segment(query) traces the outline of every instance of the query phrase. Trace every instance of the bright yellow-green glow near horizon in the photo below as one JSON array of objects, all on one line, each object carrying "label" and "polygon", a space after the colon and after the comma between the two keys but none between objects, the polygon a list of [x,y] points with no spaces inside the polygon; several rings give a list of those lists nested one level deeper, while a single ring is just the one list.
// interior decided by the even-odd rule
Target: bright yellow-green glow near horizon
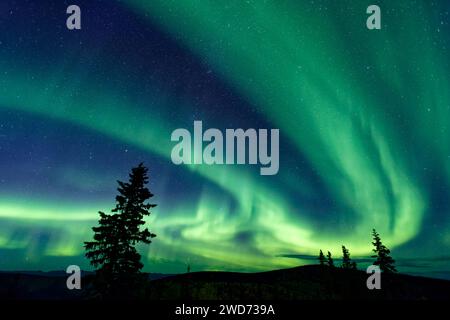
[{"label": "bright yellow-green glow near horizon", "polygon": [[[148,221],[150,229],[158,235],[150,246],[141,248],[149,263],[146,269],[161,272],[183,271],[187,260],[203,269],[224,270],[265,270],[296,265],[300,261],[280,255],[316,255],[319,249],[339,255],[344,243],[356,257],[370,254],[370,231],[376,228],[388,246],[411,256],[412,247],[434,254],[450,246],[447,200],[450,181],[450,109],[448,43],[448,10],[441,12],[446,5],[432,6],[423,1],[382,1],[383,30],[371,31],[365,29],[367,1],[247,1],[230,0],[226,4],[215,1],[127,0],[120,3],[111,2],[105,10],[117,13],[114,31],[109,30],[102,15],[77,34],[43,25],[47,37],[61,36],[60,45],[38,42],[32,49],[11,39],[26,38],[22,29],[11,27],[11,33],[0,42],[0,114],[0,150],[11,157],[0,162],[0,172],[6,175],[15,153],[21,154],[23,148],[30,149],[30,169],[27,164],[17,179],[33,179],[29,172],[39,172],[43,165],[36,158],[63,159],[64,149],[50,152],[15,141],[34,136],[33,127],[24,126],[22,117],[42,119],[63,136],[70,135],[68,125],[97,137],[101,141],[111,141],[138,150],[155,161],[148,163],[146,158],[132,158],[134,165],[143,160],[149,166],[153,185],[161,186],[156,208]],[[25,256],[44,268],[47,257],[81,258],[84,242],[92,236],[91,228],[98,218],[97,210],[106,211],[113,207],[114,193],[97,195],[90,189],[100,189],[107,182],[113,186],[117,177],[102,168],[118,169],[114,154],[107,162],[81,166],[76,158],[62,160],[56,178],[82,191],[76,196],[44,194],[49,182],[42,182],[42,189],[24,184],[24,192],[0,188],[0,250],[25,250]],[[175,166],[170,162],[172,130],[191,125],[195,119],[224,128],[237,123],[248,128],[263,125],[281,129],[280,173],[272,177],[262,177],[250,166]],[[90,10],[95,13],[101,6],[92,0]],[[49,141],[49,149],[59,145],[63,142]],[[225,94],[214,96],[220,86]],[[103,143],[93,142],[99,151]],[[185,175],[179,181],[171,175]]]}]

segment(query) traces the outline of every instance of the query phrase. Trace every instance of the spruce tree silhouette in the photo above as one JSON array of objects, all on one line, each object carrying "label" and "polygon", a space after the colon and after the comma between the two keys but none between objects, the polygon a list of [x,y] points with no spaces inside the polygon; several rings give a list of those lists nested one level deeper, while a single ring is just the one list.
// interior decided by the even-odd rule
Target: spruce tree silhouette
[{"label": "spruce tree silhouette", "polygon": [[318,259],[321,266],[324,266],[326,263],[326,259],[321,249],[319,255]]},{"label": "spruce tree silhouette", "polygon": [[351,260],[349,251],[343,244],[342,249],[343,253],[342,268],[347,269],[356,269],[356,262],[354,262]]},{"label": "spruce tree silhouette", "polygon": [[330,267],[334,267],[334,262],[330,251],[328,251],[327,256],[327,265]]},{"label": "spruce tree silhouette", "polygon": [[99,212],[100,218],[98,226],[92,228],[94,232],[94,241],[85,242],[86,256],[97,270],[94,282],[95,294],[101,298],[138,298],[142,292],[147,279],[140,272],[143,266],[140,255],[135,248],[138,243],[150,244],[155,235],[146,228],[141,230],[145,222],[143,218],[151,214],[150,209],[157,205],[146,203],[153,195],[145,185],[148,183],[147,169],[141,162],[129,175],[129,182],[118,181],[119,186],[116,198],[116,206],[112,211],[112,215]]},{"label": "spruce tree silhouette", "polygon": [[382,243],[379,235],[374,228],[372,232],[374,242],[371,243],[376,247],[372,251],[376,254],[371,257],[377,260],[372,264],[378,265],[381,271],[388,273],[393,273],[397,272],[395,265],[395,261],[390,255],[390,250],[386,247]]}]

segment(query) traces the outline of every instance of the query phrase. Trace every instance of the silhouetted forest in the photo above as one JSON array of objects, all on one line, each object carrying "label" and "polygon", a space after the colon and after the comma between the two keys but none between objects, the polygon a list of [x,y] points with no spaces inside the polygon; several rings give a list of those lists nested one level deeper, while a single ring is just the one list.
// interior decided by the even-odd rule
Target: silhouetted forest
[{"label": "silhouetted forest", "polygon": [[[373,242],[372,243],[374,247],[373,252],[372,258],[375,258],[372,265],[378,266],[381,271],[385,273],[396,273],[395,261],[390,255],[390,251],[382,242],[380,236],[374,228],[372,231]],[[342,244],[342,263],[341,268],[346,269],[350,269],[357,270],[357,263],[351,259],[349,250]],[[334,261],[332,257],[332,253],[328,250],[326,258],[320,249],[318,259],[321,266],[335,267]]]},{"label": "silhouetted forest", "polygon": [[132,169],[127,182],[118,181],[118,194],[115,199],[115,206],[109,214],[100,211],[98,225],[93,227],[93,240],[85,242],[86,256],[96,271],[83,275],[83,290],[66,290],[66,274],[28,273],[0,273],[0,299],[50,299],[103,300],[130,299],[149,300],[198,299],[219,300],[264,299],[281,300],[366,299],[370,300],[415,299],[450,299],[450,281],[416,277],[398,274],[389,250],[383,243],[377,230],[372,230],[373,264],[383,273],[382,290],[369,290],[366,283],[369,274],[357,268],[357,263],[353,260],[349,249],[343,244],[341,264],[337,266],[331,252],[319,251],[318,264],[288,269],[257,273],[217,272],[191,272],[191,264],[187,263],[187,273],[178,275],[150,275],[142,273],[143,263],[136,247],[139,243],[150,244],[156,235],[146,228],[144,219],[156,205],[148,201],[154,196],[147,187],[149,180],[147,169],[142,163]]}]

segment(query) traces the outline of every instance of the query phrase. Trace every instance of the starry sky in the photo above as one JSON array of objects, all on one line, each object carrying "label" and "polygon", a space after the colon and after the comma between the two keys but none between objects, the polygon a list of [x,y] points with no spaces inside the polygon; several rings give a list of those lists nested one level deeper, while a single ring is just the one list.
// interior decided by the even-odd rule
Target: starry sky
[{"label": "starry sky", "polygon": [[[125,180],[130,169],[142,161],[149,167],[154,202],[158,204],[148,219],[149,229],[158,235],[150,246],[140,247],[146,271],[168,273],[184,272],[188,263],[192,270],[260,271],[313,263],[320,248],[340,257],[342,243],[361,264],[370,263],[371,229],[376,228],[398,262],[399,271],[438,277],[450,277],[450,52],[449,1],[383,1],[312,1],[102,0],[52,1],[2,0],[0,9],[0,270],[62,270],[72,263],[89,270],[89,263],[83,256],[83,242],[92,239],[91,227],[97,223],[99,210],[106,211],[114,207],[117,179]],[[261,176],[257,165],[174,165],[171,161],[171,132],[179,127],[193,130],[194,120],[202,120],[204,128],[280,128],[280,169],[276,176]],[[72,3],[81,6],[82,30],[69,31],[66,27],[66,7]],[[382,9],[382,30],[366,29],[367,7],[376,2]]]}]

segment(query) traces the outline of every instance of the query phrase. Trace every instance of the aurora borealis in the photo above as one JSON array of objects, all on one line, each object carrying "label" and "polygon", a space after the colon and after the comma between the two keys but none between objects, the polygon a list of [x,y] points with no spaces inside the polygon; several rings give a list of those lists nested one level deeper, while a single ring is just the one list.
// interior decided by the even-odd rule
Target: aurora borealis
[{"label": "aurora borealis", "polygon": [[[131,0],[21,1],[5,0],[0,3],[0,256],[0,270],[60,270],[73,263],[88,269],[82,243],[92,237],[91,227],[97,222],[99,210],[106,211],[114,207],[116,180],[126,179],[129,169],[142,161],[148,166],[154,202],[158,204],[149,219],[149,228],[158,235],[149,247],[141,247],[146,271],[169,273],[185,271],[187,262],[196,270],[266,270],[304,264],[321,249],[331,251],[338,257],[343,243],[356,258],[370,255],[371,228],[376,228],[399,262],[399,271],[440,276],[450,270],[450,41],[449,1],[330,1],[215,1]],[[175,166],[171,161],[171,132],[178,128],[190,128],[196,119],[213,128],[280,128],[280,162],[278,175],[260,176],[258,167],[247,165],[201,165]],[[82,30],[68,31],[65,26],[67,5],[78,4],[82,11]],[[382,30],[366,29],[366,8],[376,2],[382,9]],[[303,259],[292,259],[287,255],[297,255]]]}]

